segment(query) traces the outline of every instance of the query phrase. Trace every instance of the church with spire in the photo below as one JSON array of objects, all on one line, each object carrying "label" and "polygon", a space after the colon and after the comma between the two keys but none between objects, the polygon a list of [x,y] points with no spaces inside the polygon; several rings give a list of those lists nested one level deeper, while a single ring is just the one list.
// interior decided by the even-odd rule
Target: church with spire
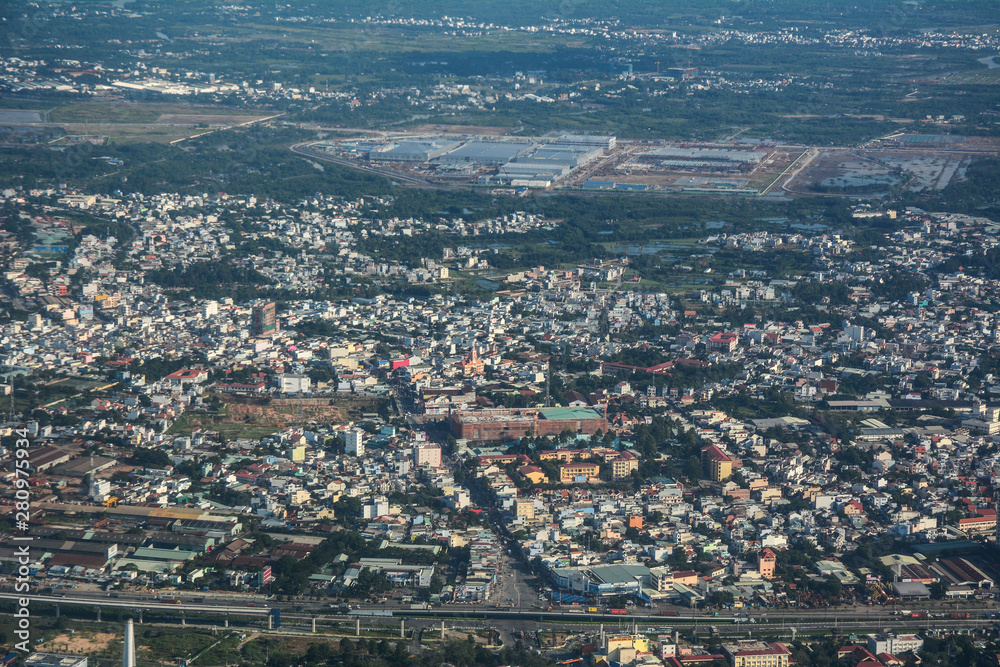
[{"label": "church with spire", "polygon": [[464,377],[472,377],[484,375],[484,363],[478,356],[477,348],[474,344],[470,355],[462,364]]}]

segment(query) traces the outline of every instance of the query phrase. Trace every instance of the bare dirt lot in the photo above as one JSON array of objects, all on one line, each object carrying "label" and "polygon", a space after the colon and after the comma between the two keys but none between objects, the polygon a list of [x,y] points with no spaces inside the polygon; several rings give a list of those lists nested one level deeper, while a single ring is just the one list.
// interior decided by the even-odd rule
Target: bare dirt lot
[{"label": "bare dirt lot", "polygon": [[415,127],[411,132],[431,134],[452,134],[486,136],[503,136],[509,131],[509,127],[488,126],[453,125],[426,124]]},{"label": "bare dirt lot", "polygon": [[802,153],[802,149],[797,147],[777,147],[769,150],[768,155],[762,162],[746,173],[731,173],[715,174],[693,168],[686,170],[669,170],[643,169],[641,164],[633,162],[627,163],[612,163],[593,172],[588,178],[596,180],[605,180],[631,184],[641,184],[656,188],[675,189],[696,187],[701,188],[715,188],[721,191],[743,188],[761,189],[765,187]]},{"label": "bare dirt lot", "polygon": [[787,188],[789,192],[804,194],[829,192],[846,193],[877,193],[902,182],[903,176],[893,173],[889,167],[858,153],[843,151],[825,151],[795,179],[794,184]]},{"label": "bare dirt lot", "polygon": [[820,194],[824,193],[878,196],[895,186],[902,184],[910,191],[919,191],[933,189],[940,190],[963,177],[971,160],[996,154],[997,145],[989,141],[974,142],[968,140],[949,144],[927,141],[924,145],[914,142],[886,147],[879,146],[858,150],[825,150],[798,175],[787,191],[798,194]]},{"label": "bare dirt lot", "polygon": [[66,633],[58,635],[45,644],[45,650],[51,652],[60,652],[74,654],[95,655],[107,650],[112,641],[117,640],[117,635],[113,633],[105,633],[77,632],[73,634]]},{"label": "bare dirt lot", "polygon": [[299,414],[306,419],[313,419],[325,421],[348,421],[348,409],[339,405],[331,405],[331,400],[315,399],[303,399],[302,401],[276,400],[264,405],[239,402],[232,402],[227,405],[231,423],[248,422],[260,424],[275,424],[289,421],[294,415]]}]

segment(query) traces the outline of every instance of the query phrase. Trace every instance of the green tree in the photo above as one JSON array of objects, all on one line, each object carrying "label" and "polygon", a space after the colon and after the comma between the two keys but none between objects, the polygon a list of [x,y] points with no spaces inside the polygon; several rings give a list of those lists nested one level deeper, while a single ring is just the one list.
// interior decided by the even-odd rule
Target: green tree
[{"label": "green tree", "polygon": [[840,580],[833,576],[831,576],[821,585],[821,589],[828,598],[839,598],[843,592],[843,586]]},{"label": "green tree", "polygon": [[703,471],[701,461],[698,456],[692,455],[686,460],[684,471],[687,478],[693,481],[697,481],[703,477]]}]

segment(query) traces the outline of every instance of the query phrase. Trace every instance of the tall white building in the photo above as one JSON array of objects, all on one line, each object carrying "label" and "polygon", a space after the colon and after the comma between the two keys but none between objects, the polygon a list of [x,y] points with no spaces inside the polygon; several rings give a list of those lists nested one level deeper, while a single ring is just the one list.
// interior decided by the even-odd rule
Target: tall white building
[{"label": "tall white building", "polygon": [[371,519],[390,514],[390,507],[387,499],[383,496],[376,496],[371,503],[362,506],[362,515],[364,519]]},{"label": "tall white building", "polygon": [[909,652],[919,652],[923,645],[923,640],[914,634],[897,635],[891,632],[883,634],[871,634],[867,635],[867,649],[876,656],[882,653],[888,653],[894,655]]},{"label": "tall white building", "polygon": [[358,430],[353,430],[345,432],[345,439],[346,443],[345,452],[360,457],[364,455],[363,431]]},{"label": "tall white building", "polygon": [[93,500],[103,501],[108,497],[111,492],[111,484],[109,480],[94,478],[92,477],[89,491],[89,495]]},{"label": "tall white building", "polygon": [[420,467],[425,465],[436,468],[441,467],[442,459],[442,454],[441,449],[438,445],[424,444],[414,446],[413,451],[414,467]]},{"label": "tall white building", "polygon": [[299,374],[280,374],[276,376],[277,387],[281,393],[305,393],[311,391],[311,380],[308,376]]},{"label": "tall white building", "polygon": [[449,505],[458,511],[467,507],[471,504],[471,500],[469,492],[463,488],[458,488],[453,493],[452,498]]}]

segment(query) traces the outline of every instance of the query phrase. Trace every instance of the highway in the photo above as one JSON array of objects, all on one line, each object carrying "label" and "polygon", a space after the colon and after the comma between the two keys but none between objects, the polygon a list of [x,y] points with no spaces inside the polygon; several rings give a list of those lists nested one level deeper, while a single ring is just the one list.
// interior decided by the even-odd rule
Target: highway
[{"label": "highway", "polygon": [[[27,596],[33,603],[44,603],[60,605],[78,605],[114,609],[145,610],[159,612],[174,612],[227,614],[266,617],[270,610],[267,606],[248,607],[246,603],[239,605],[207,604],[203,603],[198,604],[187,602],[180,604],[166,604],[157,600],[125,599],[114,599],[76,595],[46,595],[32,594]],[[0,600],[16,600],[26,596],[18,593],[0,592]]]},{"label": "highway", "polygon": [[[111,598],[97,591],[68,591],[67,594],[29,595],[34,604],[76,605],[106,609],[124,609],[172,615],[180,614],[205,615],[217,619],[229,617],[263,621],[273,609],[280,609],[283,622],[308,624],[316,617],[323,623],[353,622],[357,615],[367,624],[397,624],[402,619],[410,619],[416,626],[434,625],[444,619],[463,619],[467,621],[486,621],[512,629],[578,629],[582,626],[637,626],[640,630],[669,626],[683,631],[714,626],[721,632],[774,631],[796,629],[800,631],[834,628],[851,629],[880,628],[954,628],[979,627],[993,623],[986,615],[991,610],[979,605],[964,605],[928,610],[935,618],[909,618],[887,607],[834,608],[819,610],[745,610],[753,621],[737,622],[733,611],[719,616],[702,615],[683,612],[676,616],[664,616],[644,610],[631,609],[627,615],[586,612],[586,606],[570,612],[564,608],[544,609],[498,609],[492,606],[463,606],[453,605],[423,610],[413,610],[403,606],[364,605],[347,615],[330,608],[329,603],[307,602],[274,602],[235,597],[177,593],[168,595],[183,602],[175,605],[140,595]],[[15,600],[24,595],[0,591],[0,600]],[[944,618],[951,612],[969,613],[969,619]]]}]

